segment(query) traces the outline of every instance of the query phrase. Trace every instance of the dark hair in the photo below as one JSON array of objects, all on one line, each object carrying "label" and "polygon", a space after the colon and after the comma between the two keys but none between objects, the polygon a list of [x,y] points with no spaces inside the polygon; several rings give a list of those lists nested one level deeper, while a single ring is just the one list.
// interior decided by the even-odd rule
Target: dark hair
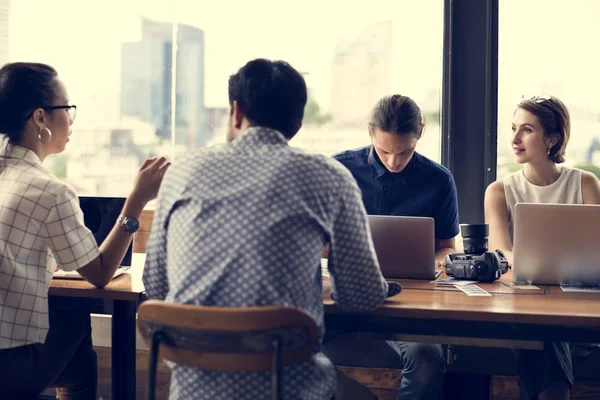
[{"label": "dark hair", "polygon": [[425,124],[420,108],[417,105],[410,97],[397,94],[384,97],[378,101],[371,113],[369,121],[369,131],[372,135],[376,129],[386,132],[402,135],[414,135],[418,140],[422,135]]},{"label": "dark hair", "polygon": [[51,104],[55,100],[57,71],[46,64],[17,62],[6,64],[0,69],[0,133],[6,134],[11,142],[18,142],[22,139],[22,135],[26,122],[27,116],[37,108]]},{"label": "dark hair", "polygon": [[283,134],[286,138],[291,139],[301,127],[305,107],[307,100],[307,90],[305,81],[301,74],[284,61],[272,61],[264,59],[256,59],[247,63],[235,74],[229,77],[229,102],[232,107],[234,99],[252,126],[262,126],[277,130]]},{"label": "dark hair", "polygon": [[549,159],[556,163],[561,163],[565,161],[565,153],[570,134],[570,116],[567,108],[562,101],[555,97],[551,96],[550,98],[535,97],[523,100],[518,104],[518,108],[521,108],[535,115],[538,119],[543,128],[545,136],[549,138],[553,136],[558,137],[558,141],[549,150]]}]

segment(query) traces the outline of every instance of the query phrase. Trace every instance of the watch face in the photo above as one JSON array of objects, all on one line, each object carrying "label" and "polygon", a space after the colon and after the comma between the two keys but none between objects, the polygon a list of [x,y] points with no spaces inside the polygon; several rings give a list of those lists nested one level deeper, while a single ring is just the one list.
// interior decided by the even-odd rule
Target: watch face
[{"label": "watch face", "polygon": [[132,233],[136,232],[139,228],[139,221],[135,219],[131,218],[127,218],[124,225],[125,225],[125,229],[129,232]]}]

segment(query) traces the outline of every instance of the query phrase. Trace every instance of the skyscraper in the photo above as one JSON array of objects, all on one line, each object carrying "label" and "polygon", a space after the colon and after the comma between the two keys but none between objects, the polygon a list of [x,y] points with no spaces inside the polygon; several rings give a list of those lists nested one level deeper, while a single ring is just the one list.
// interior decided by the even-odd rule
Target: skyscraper
[{"label": "skyscraper", "polygon": [[8,62],[9,58],[8,54],[9,38],[9,16],[10,0],[0,0],[0,66],[1,66]]},{"label": "skyscraper", "polygon": [[354,38],[344,38],[337,43],[333,62],[332,79],[331,113],[333,117],[333,123],[338,126],[347,126],[352,127],[365,126],[368,111],[372,109],[378,99],[388,94],[392,86],[392,21],[385,21],[368,26]]},{"label": "skyscraper", "polygon": [[[202,30],[182,24],[177,24],[175,71],[173,67],[173,24],[156,22],[146,19],[142,19],[142,37],[140,41],[122,44],[121,77],[121,114],[135,117],[154,124],[158,135],[164,139],[171,140],[173,123],[175,127],[175,143],[192,148],[203,146],[210,138],[210,134],[204,131],[206,114],[204,100],[204,34]],[[174,108],[171,94],[173,85],[175,85]]]}]

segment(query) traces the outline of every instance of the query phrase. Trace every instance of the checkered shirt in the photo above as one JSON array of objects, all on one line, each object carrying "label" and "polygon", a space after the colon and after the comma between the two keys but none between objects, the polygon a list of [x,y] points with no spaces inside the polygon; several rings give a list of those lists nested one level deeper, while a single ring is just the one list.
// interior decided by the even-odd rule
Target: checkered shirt
[{"label": "checkered shirt", "polygon": [[[341,308],[359,312],[371,312],[384,301],[388,289],[377,262],[359,189],[351,175],[340,163],[329,157],[309,154],[289,146],[281,132],[255,126],[233,142],[216,147],[197,150],[169,168],[160,189],[148,247],[143,281],[149,298],[162,299],[174,303],[237,307],[277,305],[298,307],[313,316],[323,335],[322,280],[320,258],[325,242],[330,245],[328,266],[336,298]],[[270,399],[270,373],[231,373],[202,370],[176,365],[172,367],[171,399]],[[323,353],[318,353],[309,361],[285,369],[283,386],[285,399],[330,399],[335,391],[335,369]]]},{"label": "checkered shirt", "polygon": [[5,139],[0,141],[0,349],[15,347],[32,343],[44,343],[48,330],[48,289],[57,264],[63,269],[68,271],[77,269],[87,264],[100,254],[93,235],[85,226],[77,197],[71,188],[61,182],[41,165],[41,161],[35,153],[27,149],[9,144]]}]

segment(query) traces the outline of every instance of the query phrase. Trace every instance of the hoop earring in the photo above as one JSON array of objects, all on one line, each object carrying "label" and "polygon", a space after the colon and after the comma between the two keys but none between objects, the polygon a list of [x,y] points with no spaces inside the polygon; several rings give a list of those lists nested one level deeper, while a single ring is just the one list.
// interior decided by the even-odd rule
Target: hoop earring
[{"label": "hoop earring", "polygon": [[[38,134],[38,140],[44,144],[49,143],[52,141],[52,132],[47,128],[41,128]],[[42,137],[42,133],[43,131],[47,131],[48,135],[48,140],[46,141],[44,141]]]}]

